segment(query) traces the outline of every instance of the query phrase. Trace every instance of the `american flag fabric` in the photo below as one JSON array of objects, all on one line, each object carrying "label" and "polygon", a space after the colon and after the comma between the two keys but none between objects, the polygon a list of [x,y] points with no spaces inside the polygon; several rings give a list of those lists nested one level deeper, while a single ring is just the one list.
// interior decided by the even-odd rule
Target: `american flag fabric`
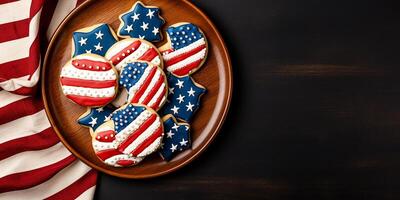
[{"label": "american flag fabric", "polygon": [[161,119],[156,112],[141,105],[127,104],[126,106],[117,110],[112,113],[112,120],[102,125],[96,130],[93,142],[93,147],[97,156],[107,164],[113,166],[119,167],[124,166],[124,167],[133,165],[138,163],[146,156],[157,150],[160,146],[164,131]]},{"label": "american flag fabric", "polygon": [[95,190],[97,173],[73,156],[61,143],[52,128],[46,116],[40,95],[37,91],[37,83],[39,79],[41,59],[48,40],[54,32],[58,25],[70,11],[83,1],[71,0],[2,0],[0,4],[0,131],[0,199],[92,199]]},{"label": "american flag fabric", "polygon": [[190,127],[191,126],[187,123],[178,123],[175,118],[171,115],[167,115],[163,117],[164,125],[164,132],[165,132],[162,144],[160,149],[159,152],[161,156],[164,160],[169,161],[180,152],[191,148]]},{"label": "american flag fabric", "polygon": [[139,60],[142,61],[147,61],[157,66],[162,67],[161,56],[158,52],[153,44],[144,40],[140,39],[128,38],[130,39],[125,39],[118,42],[113,45],[107,52],[105,56],[106,59],[110,60],[115,67],[119,71],[129,63]]},{"label": "american flag fabric", "polygon": [[117,91],[118,81],[117,83],[118,76],[117,72],[111,64],[103,57],[92,54],[83,54],[75,57],[64,65],[61,71],[60,80],[63,92],[69,99],[82,106],[95,107],[104,106],[113,101]]},{"label": "american flag fabric", "polygon": [[133,5],[132,9],[125,13],[120,16],[121,23],[118,30],[118,35],[124,38],[130,38],[128,37],[144,39],[148,41],[153,42],[159,41],[162,39],[162,35],[160,31],[162,26],[165,22],[163,18],[160,15],[160,9],[154,6],[146,6],[142,3],[138,1]]},{"label": "american flag fabric", "polygon": [[120,86],[124,88],[128,91],[128,102],[133,103],[139,103],[150,107],[155,110],[157,110],[165,103],[167,95],[167,86],[166,77],[162,69],[149,63],[143,62],[134,62],[129,64],[122,69],[119,82]]},{"label": "american flag fabric", "polygon": [[189,75],[193,73],[198,69],[199,69],[205,60],[208,50],[207,41],[203,33],[196,25],[189,23],[182,23],[170,26],[167,30],[168,37],[169,42],[164,46],[159,49],[162,51],[165,66],[166,70],[176,75],[181,76]]}]

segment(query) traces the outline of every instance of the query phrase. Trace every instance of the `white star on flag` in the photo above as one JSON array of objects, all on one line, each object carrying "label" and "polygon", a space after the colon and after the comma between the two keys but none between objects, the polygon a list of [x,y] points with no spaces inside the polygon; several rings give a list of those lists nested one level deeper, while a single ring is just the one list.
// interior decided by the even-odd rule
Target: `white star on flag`
[{"label": "white star on flag", "polygon": [[147,14],[145,15],[147,16],[151,19],[154,15],[154,12],[156,11],[151,11],[151,9],[149,9]]},{"label": "white star on flag", "polygon": [[134,15],[130,17],[134,20],[133,21],[139,20],[139,15],[141,14],[134,13]]},{"label": "white star on flag", "polygon": [[144,31],[148,29],[148,27],[149,23],[147,23],[143,22],[142,26],[140,26],[143,30]]},{"label": "white star on flag", "polygon": [[85,38],[81,37],[79,41],[80,45],[81,46],[86,45],[86,42],[88,38]]},{"label": "white star on flag", "polygon": [[92,126],[93,128],[97,123],[97,118],[95,118],[91,117],[92,121],[88,123]]},{"label": "white star on flag", "polygon": [[189,91],[187,91],[189,95],[190,96],[194,96],[195,92],[192,87],[191,87]]},{"label": "white star on flag", "polygon": [[175,104],[173,108],[170,109],[175,113],[173,114],[178,114],[179,112],[177,111],[181,108],[175,106]]},{"label": "white star on flag", "polygon": [[101,51],[103,47],[102,48],[100,41],[98,44],[94,46],[96,51]]},{"label": "white star on flag", "polygon": [[188,112],[189,110],[193,112],[193,110],[194,104],[191,104],[189,101],[187,105],[186,104],[187,110]]},{"label": "white star on flag", "polygon": [[154,27],[152,32],[155,36],[156,35],[159,33],[159,28]]},{"label": "white star on flag", "polygon": [[188,142],[188,141],[183,138],[182,137],[182,141],[180,142],[179,142],[181,146],[186,146]]},{"label": "white star on flag", "polygon": [[179,81],[175,84],[180,88],[184,87],[183,83],[184,85],[184,81],[177,80]]},{"label": "white star on flag", "polygon": [[170,147],[171,152],[173,152],[177,150],[177,147],[178,145],[171,144],[171,149]]},{"label": "white star on flag", "polygon": [[100,32],[102,31],[100,29],[98,33],[95,33],[96,37],[96,39],[101,38],[99,39],[104,39],[102,38],[104,34]]},{"label": "white star on flag", "polygon": [[126,30],[128,33],[133,30],[133,24],[129,25],[127,25],[127,27],[123,30]]}]

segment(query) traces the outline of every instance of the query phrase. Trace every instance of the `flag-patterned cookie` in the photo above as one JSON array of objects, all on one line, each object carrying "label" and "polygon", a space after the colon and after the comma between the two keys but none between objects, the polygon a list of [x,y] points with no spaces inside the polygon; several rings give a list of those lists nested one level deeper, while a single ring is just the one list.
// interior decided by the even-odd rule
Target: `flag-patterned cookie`
[{"label": "flag-patterned cookie", "polygon": [[137,103],[145,105],[152,108],[152,109],[157,110],[164,104],[167,98],[168,89],[166,77],[162,69],[150,63],[146,62],[133,62],[127,64],[122,70],[120,74],[120,78],[119,82],[120,86],[126,89],[128,93],[128,102],[133,103]]},{"label": "flag-patterned cookie", "polygon": [[78,123],[83,126],[87,127],[91,130],[91,134],[92,133],[102,124],[111,119],[111,114],[115,109],[110,106],[104,106],[106,107],[92,108],[88,108],[86,112],[81,115],[78,119]]},{"label": "flag-patterned cookie", "polygon": [[166,44],[159,48],[163,55],[164,63],[166,70],[178,76],[182,76],[189,75],[193,73],[199,69],[203,64],[205,62],[208,51],[208,47],[206,38],[204,34],[196,25],[189,23],[183,22],[170,26],[167,30],[168,40]]},{"label": "flag-patterned cookie", "polygon": [[83,54],[75,57],[68,61],[62,68],[60,76],[60,81],[63,93],[72,101],[82,106],[93,107],[101,107],[106,105],[112,101],[116,94],[118,86],[118,76],[116,71],[111,63],[103,57],[93,54]]},{"label": "flag-patterned cookie", "polygon": [[86,53],[90,53],[99,55],[104,56],[107,51],[112,45],[118,41],[117,35],[114,32],[109,25],[103,23],[77,30],[73,33],[72,44],[72,57],[82,54]]},{"label": "flag-patterned cookie", "polygon": [[194,81],[190,76],[178,77],[171,74],[166,75],[168,79],[169,93],[167,102],[163,108],[164,115],[171,114],[176,118],[182,120],[186,122],[190,122],[194,114],[200,105],[200,98],[206,91],[205,87],[202,86]]},{"label": "flag-patterned cookie", "polygon": [[161,68],[163,67],[163,63],[161,61],[161,56],[157,49],[154,45],[147,41],[140,39],[135,39],[131,38],[129,39],[125,39],[118,42],[113,45],[107,52],[105,56],[108,60],[110,60],[115,67],[119,71],[130,62],[134,62],[139,60],[142,61],[147,61]]},{"label": "flag-patterned cookie", "polygon": [[178,123],[175,118],[171,115],[167,115],[163,117],[165,134],[164,135],[163,142],[159,151],[159,152],[161,156],[164,160],[169,161],[180,152],[191,148],[190,129],[190,125],[186,123]]},{"label": "flag-patterned cookie", "polygon": [[154,6],[145,6],[142,2],[138,1],[133,6],[130,10],[122,14],[119,18],[121,23],[118,29],[118,35],[123,38],[137,38],[144,39],[151,42],[159,41],[162,39],[162,35],[160,31],[162,26],[165,22],[163,18],[160,15],[160,9]]}]

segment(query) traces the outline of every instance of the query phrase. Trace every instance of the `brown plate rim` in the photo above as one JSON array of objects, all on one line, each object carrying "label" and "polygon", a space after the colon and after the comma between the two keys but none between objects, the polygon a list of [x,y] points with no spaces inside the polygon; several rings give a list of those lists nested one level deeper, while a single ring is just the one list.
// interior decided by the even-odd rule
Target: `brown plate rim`
[{"label": "brown plate rim", "polygon": [[[173,172],[185,166],[191,162],[199,156],[211,143],[215,138],[220,130],[224,122],[229,111],[230,106],[232,97],[233,85],[232,65],[228,50],[224,41],[220,33],[214,24],[207,15],[198,8],[192,3],[187,0],[181,0],[199,13],[210,25],[213,30],[216,34],[219,41],[222,45],[222,50],[225,55],[227,66],[225,66],[227,76],[225,77],[229,80],[226,80],[227,85],[226,89],[225,102],[225,106],[223,107],[221,119],[218,122],[214,131],[209,133],[211,136],[205,144],[201,146],[199,150],[190,157],[185,160],[181,163],[166,170],[151,174],[147,175],[137,175],[129,176],[131,175],[122,174],[112,171],[106,169],[98,166],[88,160],[73,148],[68,143],[58,129],[50,112],[46,96],[45,83],[44,78],[41,82],[41,92],[46,114],[51,124],[57,135],[61,141],[73,155],[77,157],[86,164],[91,167],[97,170],[110,175],[122,178],[133,179],[139,179],[152,178],[168,174]],[[53,48],[55,42],[54,38],[56,38],[60,32],[59,30],[75,15],[82,9],[91,4],[95,2],[95,0],[87,0],[67,15],[57,28],[50,41],[45,55],[42,69],[41,73],[41,77],[45,76],[46,69],[48,64],[47,64],[49,57],[49,50]]]}]

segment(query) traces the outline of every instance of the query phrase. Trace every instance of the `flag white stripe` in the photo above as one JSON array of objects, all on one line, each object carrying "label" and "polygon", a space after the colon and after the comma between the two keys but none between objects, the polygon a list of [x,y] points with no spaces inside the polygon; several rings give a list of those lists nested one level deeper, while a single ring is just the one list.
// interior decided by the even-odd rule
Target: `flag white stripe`
[{"label": "flag white stripe", "polygon": [[122,130],[115,136],[116,138],[117,139],[113,141],[117,144],[115,145],[120,145],[122,141],[123,141],[128,137],[135,131],[140,127],[138,125],[142,124],[145,121],[153,114],[147,110],[146,110],[141,113],[140,113],[138,117]]},{"label": "flag white stripe", "polygon": [[174,71],[182,68],[192,63],[202,59],[205,57],[206,52],[206,48],[203,49],[195,54],[185,59],[184,60],[174,64],[175,65],[168,66],[167,69],[169,71]]},{"label": "flag white stripe", "polygon": [[95,192],[96,186],[92,186],[92,187],[88,189],[75,199],[76,200],[88,200],[92,199]]},{"label": "flag white stripe", "polygon": [[42,132],[44,130],[50,127],[50,124],[47,118],[46,114],[44,110],[42,110],[38,112],[37,113],[20,118],[4,124],[0,125],[0,144],[11,140],[31,135]]},{"label": "flag white stripe", "polygon": [[[152,98],[150,102],[148,104],[149,107],[152,107],[155,102],[156,104],[157,99],[161,96],[164,96],[165,94],[164,90],[165,88],[165,83],[163,83],[160,87],[156,93]],[[164,101],[160,101],[161,104]],[[157,107],[160,105],[156,105]]]},{"label": "flag white stripe", "polygon": [[0,87],[8,91],[14,91],[21,88],[22,87],[32,87],[36,85],[39,79],[40,71],[40,60],[38,65],[35,71],[31,76],[29,75],[24,76],[17,78],[13,78],[6,81],[0,82]]},{"label": "flag white stripe", "polygon": [[2,24],[23,20],[29,18],[30,14],[31,0],[18,0],[20,1],[16,1],[0,5],[0,25]]},{"label": "flag white stripe", "polygon": [[175,57],[180,56],[180,55],[188,52],[200,46],[205,44],[205,39],[203,38],[200,39],[187,46],[172,52],[167,54],[163,55],[163,59],[166,61],[170,60]]},{"label": "flag white stripe", "polygon": [[[41,12],[43,10],[40,10],[31,20],[29,26],[29,35],[30,36],[26,37],[1,43],[0,44],[0,52],[2,52],[0,55],[0,64],[28,57],[29,56],[30,48],[33,42],[36,38],[38,33],[39,28],[39,24]],[[34,56],[36,55],[31,55]]]},{"label": "flag white stripe", "polygon": [[0,199],[44,199],[53,195],[67,187],[76,181],[88,172],[90,171],[90,168],[84,164],[80,161],[76,161],[70,165],[59,172],[57,174],[47,181],[34,187],[28,189],[22,190],[13,191],[0,194]]},{"label": "flag white stripe", "polygon": [[97,97],[113,97],[115,94],[115,86],[110,87],[106,88],[91,88],[79,87],[63,85],[62,88],[65,95],[76,95],[80,96]]},{"label": "flag white stripe", "polygon": [[160,122],[160,121],[158,116],[157,118],[142,134],[138,137],[123,151],[125,154],[129,154],[130,153],[134,150],[141,144],[145,141],[144,140],[151,136],[157,129],[158,128],[159,128],[161,123]]},{"label": "flag white stripe", "polygon": [[58,2],[54,11],[54,13],[46,33],[47,39],[50,40],[50,39],[59,25],[66,16],[76,7],[77,1],[78,0],[58,0]]},{"label": "flag white stripe", "polygon": [[126,64],[130,62],[137,61],[137,59],[141,57],[150,47],[149,45],[145,43],[141,43],[139,47],[137,48],[135,52],[132,53],[120,62],[115,66],[118,70],[121,70]]},{"label": "flag white stripe", "polygon": [[5,90],[1,90],[3,91],[0,91],[0,108],[4,107],[10,104],[23,99],[26,98],[30,97],[28,96],[26,96],[14,94],[9,92]]},{"label": "flag white stripe", "polygon": [[61,71],[61,76],[64,77],[80,79],[87,80],[103,81],[108,80],[116,80],[116,73],[115,71],[111,69],[107,71],[99,71],[81,70],[71,65],[70,65],[63,67]]},{"label": "flag white stripe", "polygon": [[138,153],[138,157],[143,157],[149,155],[154,149],[158,148],[161,144],[162,137],[157,138],[151,145],[150,145],[146,148],[139,154]]},{"label": "flag white stripe", "polygon": [[128,102],[130,102],[133,98],[134,95],[137,91],[143,84],[146,79],[149,75],[150,71],[154,68],[152,67],[147,67],[140,78],[135,85],[130,88],[128,94],[129,94],[128,97]]},{"label": "flag white stripe", "polygon": [[61,142],[59,142],[51,147],[46,149],[35,151],[27,151],[19,153],[0,161],[0,174],[0,178],[11,174],[23,172],[32,170],[44,167],[56,163],[72,154],[65,148]]},{"label": "flag white stripe", "polygon": [[157,70],[150,83],[147,87],[145,91],[141,96],[139,100],[139,103],[143,102],[145,98],[149,95],[150,92],[158,81],[159,77],[160,79],[161,74],[160,70]]}]

